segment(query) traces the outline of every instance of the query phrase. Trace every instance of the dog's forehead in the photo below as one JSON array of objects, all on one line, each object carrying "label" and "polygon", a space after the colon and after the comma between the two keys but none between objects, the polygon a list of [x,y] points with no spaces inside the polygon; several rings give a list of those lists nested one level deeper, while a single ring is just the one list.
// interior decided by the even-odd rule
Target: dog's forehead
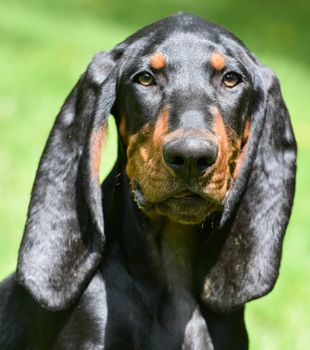
[{"label": "dog's forehead", "polygon": [[143,48],[141,48],[131,55],[130,66],[139,66],[144,63],[152,61],[154,55],[163,54],[165,62],[162,66],[171,66],[175,64],[186,64],[190,69],[190,65],[203,65],[210,61],[210,56],[214,53],[218,54],[230,61],[239,61],[239,45],[233,42],[235,41],[222,39],[224,40],[215,40],[213,36],[207,32],[196,32],[174,31],[170,33],[166,33],[165,37],[151,43],[146,42]]},{"label": "dog's forehead", "polygon": [[202,63],[207,60],[212,52],[217,52],[223,54],[226,52],[225,47],[221,44],[213,41],[196,33],[180,32],[182,33],[174,33],[170,36],[165,39],[161,44],[153,48],[153,52],[162,52],[167,58],[170,62],[183,61],[191,61],[193,64],[198,61],[198,62]]}]

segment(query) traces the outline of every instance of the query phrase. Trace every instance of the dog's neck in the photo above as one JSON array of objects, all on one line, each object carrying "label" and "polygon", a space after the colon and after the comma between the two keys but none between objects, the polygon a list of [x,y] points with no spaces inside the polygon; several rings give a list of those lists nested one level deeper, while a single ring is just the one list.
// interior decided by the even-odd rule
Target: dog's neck
[{"label": "dog's neck", "polygon": [[[192,290],[194,281],[193,270],[193,266],[195,262],[196,252],[199,238],[200,226],[195,225],[186,225],[174,222],[167,218],[162,217],[157,220],[161,220],[160,224],[155,223],[150,219],[150,225],[154,227],[156,225],[158,228],[151,238],[152,248],[154,251],[155,258],[159,263],[159,268],[165,279],[165,282],[168,288],[172,289],[176,288],[177,289],[183,288],[187,290]],[[155,240],[158,244],[153,244]]]}]

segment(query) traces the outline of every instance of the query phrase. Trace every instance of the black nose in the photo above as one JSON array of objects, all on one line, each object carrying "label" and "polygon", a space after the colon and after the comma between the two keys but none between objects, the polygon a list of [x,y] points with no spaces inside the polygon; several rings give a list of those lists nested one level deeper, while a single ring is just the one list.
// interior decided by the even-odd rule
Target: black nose
[{"label": "black nose", "polygon": [[169,168],[173,170],[175,174],[181,177],[196,177],[200,175],[215,163],[217,159],[218,151],[217,145],[210,141],[200,137],[188,136],[186,137],[178,138],[166,143],[163,148],[163,157],[166,164]]}]

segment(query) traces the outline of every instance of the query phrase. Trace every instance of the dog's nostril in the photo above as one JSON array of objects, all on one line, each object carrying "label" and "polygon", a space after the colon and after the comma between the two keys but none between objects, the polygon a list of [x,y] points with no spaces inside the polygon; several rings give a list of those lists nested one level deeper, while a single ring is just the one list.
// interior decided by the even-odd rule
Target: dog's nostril
[{"label": "dog's nostril", "polygon": [[205,157],[202,157],[197,160],[197,167],[201,170],[207,169],[206,168],[211,166],[213,163],[213,162],[209,160]]},{"label": "dog's nostril", "polygon": [[182,166],[186,163],[185,162],[183,158],[179,156],[175,156],[171,162],[171,165],[178,166]]}]

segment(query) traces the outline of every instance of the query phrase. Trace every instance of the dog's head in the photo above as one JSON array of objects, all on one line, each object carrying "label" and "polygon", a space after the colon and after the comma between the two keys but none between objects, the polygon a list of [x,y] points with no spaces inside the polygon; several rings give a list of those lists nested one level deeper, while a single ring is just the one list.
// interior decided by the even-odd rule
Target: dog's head
[{"label": "dog's head", "polygon": [[217,234],[225,240],[213,242],[215,249],[204,280],[203,299],[214,309],[225,310],[264,294],[274,285],[278,272],[282,238],[289,218],[294,190],[295,159],[296,147],[287,111],[283,102],[277,80],[271,71],[259,63],[238,39],[221,27],[189,14],[178,14],[146,27],[129,38],[109,52],[98,54],[67,99],[55,123],[41,160],[33,190],[26,228],[20,252],[17,277],[41,304],[52,309],[62,309],[74,301],[92,277],[100,261],[104,247],[104,229],[100,186],[98,178],[101,145],[104,138],[108,113],[112,112],[116,119],[121,147],[125,150],[124,169],[129,179],[132,195],[143,212],[168,217],[172,220],[186,224],[199,224],[208,219],[212,213],[218,212],[221,216]]},{"label": "dog's head", "polygon": [[251,120],[250,116],[254,90],[254,78],[251,69],[254,62],[235,40],[221,29],[211,24],[200,26],[192,17],[180,16],[171,21],[179,20],[179,25],[165,32],[164,21],[156,33],[152,32],[153,40],[148,39],[141,46],[137,52],[133,53],[130,60],[124,62],[120,73],[118,94],[115,109],[118,119],[120,134],[127,152],[126,171],[137,201],[142,209],[155,212],[177,221],[189,224],[203,222],[206,217],[215,211],[222,210],[227,193],[238,173],[250,130]]}]

